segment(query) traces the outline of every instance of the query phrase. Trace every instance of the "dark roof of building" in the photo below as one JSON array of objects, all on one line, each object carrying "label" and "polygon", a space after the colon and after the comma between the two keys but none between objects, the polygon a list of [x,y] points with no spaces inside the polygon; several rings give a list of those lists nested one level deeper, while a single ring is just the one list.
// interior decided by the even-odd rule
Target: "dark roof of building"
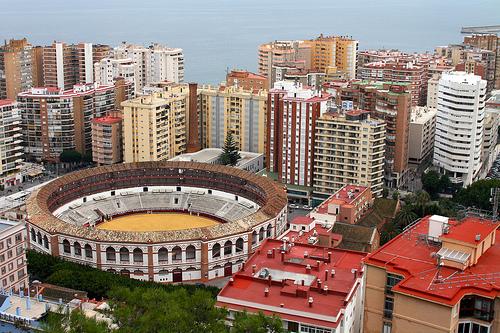
[{"label": "dark roof of building", "polygon": [[374,239],[374,235],[378,230],[374,227],[370,227],[353,224],[349,224],[338,222],[333,225],[332,233],[342,235],[342,240],[338,247],[342,249],[352,250],[357,251],[369,252]]}]

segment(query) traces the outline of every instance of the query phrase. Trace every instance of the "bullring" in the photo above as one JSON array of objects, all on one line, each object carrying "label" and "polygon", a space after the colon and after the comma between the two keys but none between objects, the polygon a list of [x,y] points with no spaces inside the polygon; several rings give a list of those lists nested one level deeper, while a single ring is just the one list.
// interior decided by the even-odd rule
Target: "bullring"
[{"label": "bullring", "polygon": [[[206,280],[233,274],[265,238],[279,236],[286,228],[287,203],[285,190],[278,184],[269,179],[234,168],[218,165],[188,162],[143,162],[99,167],[75,172],[56,179],[33,193],[27,202],[29,244],[33,249],[112,272],[127,275],[133,278],[161,282],[178,282],[192,280]],[[139,216],[142,227],[129,223],[135,214],[147,214],[161,222],[158,227],[149,225],[148,215]],[[175,221],[177,214],[183,214],[186,221],[195,221],[193,225],[184,226]],[[206,220],[206,226],[196,227],[197,218]],[[115,223],[113,227],[103,228],[110,222]]]}]

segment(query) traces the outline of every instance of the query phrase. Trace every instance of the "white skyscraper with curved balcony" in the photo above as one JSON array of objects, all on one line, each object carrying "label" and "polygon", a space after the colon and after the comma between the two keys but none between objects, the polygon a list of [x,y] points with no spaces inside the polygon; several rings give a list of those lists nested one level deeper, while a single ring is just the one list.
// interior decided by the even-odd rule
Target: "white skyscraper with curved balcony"
[{"label": "white skyscraper with curved balcony", "polygon": [[433,162],[435,166],[439,167],[439,171],[448,175],[451,181],[466,186],[472,183],[478,175],[481,168],[481,162],[485,109],[486,81],[479,76],[462,72],[451,72],[442,75],[438,85],[437,108],[435,142]]}]

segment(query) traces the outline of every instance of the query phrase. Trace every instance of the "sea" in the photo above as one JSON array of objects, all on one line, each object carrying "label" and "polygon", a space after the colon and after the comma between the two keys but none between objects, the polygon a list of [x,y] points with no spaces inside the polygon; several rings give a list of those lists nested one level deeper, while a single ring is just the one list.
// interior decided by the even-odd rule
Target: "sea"
[{"label": "sea", "polygon": [[359,49],[387,48],[413,52],[432,51],[435,46],[461,42],[460,30],[462,26],[493,25],[500,24],[500,0],[494,0],[252,0],[38,0],[0,0],[0,39],[27,37],[33,45],[46,45],[53,41],[102,43],[116,45],[124,41],[142,44],[157,42],[185,49],[185,80],[214,84],[224,80],[227,69],[237,68],[255,71],[257,67],[257,49],[259,44],[274,40],[312,38],[321,34],[351,36],[359,41]]}]

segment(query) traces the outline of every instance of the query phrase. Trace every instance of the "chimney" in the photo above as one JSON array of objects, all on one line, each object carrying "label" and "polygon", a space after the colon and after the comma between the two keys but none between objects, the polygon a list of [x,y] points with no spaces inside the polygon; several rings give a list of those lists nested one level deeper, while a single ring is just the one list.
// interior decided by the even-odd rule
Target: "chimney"
[{"label": "chimney", "polygon": [[281,262],[284,262],[285,258],[285,252],[283,251],[281,251]]},{"label": "chimney", "polygon": [[268,297],[269,292],[269,288],[266,287],[264,290],[264,293],[265,297]]},{"label": "chimney", "polygon": [[301,286],[304,286],[305,284],[305,282],[302,278],[301,282]]},{"label": "chimney", "polygon": [[255,273],[256,271],[256,266],[254,263],[252,266],[252,273]]},{"label": "chimney", "polygon": [[311,273],[311,266],[308,264],[306,267],[306,273]]},{"label": "chimney", "polygon": [[335,276],[335,271],[333,268],[331,271],[331,277],[334,278]]},{"label": "chimney", "polygon": [[325,293],[326,296],[328,293],[329,288],[328,287],[326,284],[323,289]]},{"label": "chimney", "polygon": [[329,280],[328,279],[328,275],[329,271],[327,270],[325,270],[325,281]]},{"label": "chimney", "polygon": [[245,261],[243,261],[241,265],[241,270],[244,271],[245,271]]},{"label": "chimney", "polygon": [[284,303],[280,303],[280,307],[283,308],[284,307]]},{"label": "chimney", "polygon": [[313,303],[313,297],[309,297],[308,301],[309,307],[312,307]]},{"label": "chimney", "polygon": [[304,258],[307,258],[308,256],[308,251],[305,251],[304,254]]},{"label": "chimney", "polygon": [[317,286],[320,290],[321,288],[322,283],[320,279],[317,279]]},{"label": "chimney", "polygon": [[357,277],[357,269],[352,269],[351,271],[353,274],[353,278],[356,279]]},{"label": "chimney", "polygon": [[271,287],[272,282],[272,278],[270,274],[268,277],[268,286]]},{"label": "chimney", "polygon": [[229,285],[233,285],[234,283],[234,279],[231,277],[229,280]]},{"label": "chimney", "polygon": [[329,251],[328,254],[328,258],[327,263],[330,263],[331,262],[332,252]]},{"label": "chimney", "polygon": [[189,121],[188,131],[189,129],[188,136],[187,152],[191,153],[199,151],[201,148],[199,140],[199,131],[198,127],[199,125],[197,105],[197,83],[189,83],[189,110],[188,112],[189,116],[188,123]]}]

